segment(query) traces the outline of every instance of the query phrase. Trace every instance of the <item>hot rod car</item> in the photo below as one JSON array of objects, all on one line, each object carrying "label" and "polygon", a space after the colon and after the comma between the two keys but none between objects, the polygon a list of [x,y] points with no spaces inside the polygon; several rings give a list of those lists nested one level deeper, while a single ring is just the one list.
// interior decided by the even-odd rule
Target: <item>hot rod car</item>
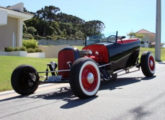
[{"label": "hot rod car", "polygon": [[[143,73],[147,77],[152,77],[155,72],[155,62],[154,58],[150,52],[144,52],[139,58],[140,44],[140,39],[126,39],[122,36],[120,37],[116,34],[103,39],[97,38],[90,38],[86,40],[85,46],[81,51],[76,48],[71,47],[63,48],[58,54],[58,65],[54,62],[50,62],[47,66],[46,71],[37,72],[37,71],[34,67],[27,65],[22,65],[17,67],[13,72],[11,78],[11,83],[14,90],[18,93],[22,95],[28,95],[33,93],[37,88],[39,84],[48,83],[58,83],[69,82],[69,83],[74,94],[80,98],[85,98],[90,97],[95,95],[99,89],[101,81],[108,80],[113,80],[117,78],[117,73],[121,71],[127,71],[133,67],[141,68]],[[45,74],[45,79],[41,81],[41,74]]]}]

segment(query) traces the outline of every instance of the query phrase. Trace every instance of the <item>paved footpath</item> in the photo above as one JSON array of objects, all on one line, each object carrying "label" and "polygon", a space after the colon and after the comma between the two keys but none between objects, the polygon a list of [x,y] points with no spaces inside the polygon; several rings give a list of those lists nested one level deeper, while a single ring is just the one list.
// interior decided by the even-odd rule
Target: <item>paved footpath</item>
[{"label": "paved footpath", "polygon": [[0,93],[0,120],[165,120],[165,63],[158,63],[156,67],[156,76],[151,78],[145,78],[141,71],[119,76],[118,80],[115,82],[103,82],[97,96],[92,98],[83,100],[79,99],[73,95],[70,89],[69,84],[56,84],[43,86],[38,89],[35,94],[25,97],[20,96],[13,91]]}]

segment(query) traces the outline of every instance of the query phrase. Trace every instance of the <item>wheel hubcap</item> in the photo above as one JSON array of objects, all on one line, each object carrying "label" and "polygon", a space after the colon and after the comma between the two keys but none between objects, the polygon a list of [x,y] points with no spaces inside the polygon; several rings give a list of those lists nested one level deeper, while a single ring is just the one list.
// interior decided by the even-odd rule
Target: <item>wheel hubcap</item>
[{"label": "wheel hubcap", "polygon": [[95,90],[97,86],[98,82],[98,77],[97,72],[94,66],[90,65],[86,65],[83,70],[82,73],[81,77],[82,83],[83,86],[86,91],[91,92]]},{"label": "wheel hubcap", "polygon": [[94,82],[94,75],[91,73],[90,72],[87,76],[88,83],[91,84]]},{"label": "wheel hubcap", "polygon": [[150,66],[153,67],[153,61],[150,61]]},{"label": "wheel hubcap", "polygon": [[154,71],[155,67],[155,64],[154,59],[151,55],[149,58],[149,66],[152,71]]}]

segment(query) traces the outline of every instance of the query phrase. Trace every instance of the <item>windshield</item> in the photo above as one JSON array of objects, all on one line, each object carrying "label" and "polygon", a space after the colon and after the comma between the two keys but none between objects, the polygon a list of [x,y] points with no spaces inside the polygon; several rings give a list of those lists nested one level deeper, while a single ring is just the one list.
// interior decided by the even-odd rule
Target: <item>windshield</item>
[{"label": "windshield", "polygon": [[87,37],[86,41],[86,45],[89,45],[97,43],[106,42],[115,43],[117,38],[117,35],[110,35],[106,37],[103,35],[94,35],[96,36],[91,36]]}]

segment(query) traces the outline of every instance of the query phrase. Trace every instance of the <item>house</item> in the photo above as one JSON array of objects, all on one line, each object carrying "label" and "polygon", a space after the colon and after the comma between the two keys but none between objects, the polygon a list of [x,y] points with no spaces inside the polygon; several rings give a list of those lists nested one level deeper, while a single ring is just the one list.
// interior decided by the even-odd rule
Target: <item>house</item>
[{"label": "house", "polygon": [[142,29],[138,31],[137,30],[136,34],[139,34],[143,36],[141,39],[142,42],[142,46],[145,47],[151,47],[151,44],[152,46],[155,42],[155,33],[149,31],[144,29]]},{"label": "house", "polygon": [[23,26],[23,22],[26,20],[30,19],[34,16],[32,14],[26,13],[23,11],[24,7],[24,5],[23,3],[19,3],[17,4],[6,8],[4,7],[0,7],[0,51],[3,51],[5,47],[21,47],[22,45]]}]

